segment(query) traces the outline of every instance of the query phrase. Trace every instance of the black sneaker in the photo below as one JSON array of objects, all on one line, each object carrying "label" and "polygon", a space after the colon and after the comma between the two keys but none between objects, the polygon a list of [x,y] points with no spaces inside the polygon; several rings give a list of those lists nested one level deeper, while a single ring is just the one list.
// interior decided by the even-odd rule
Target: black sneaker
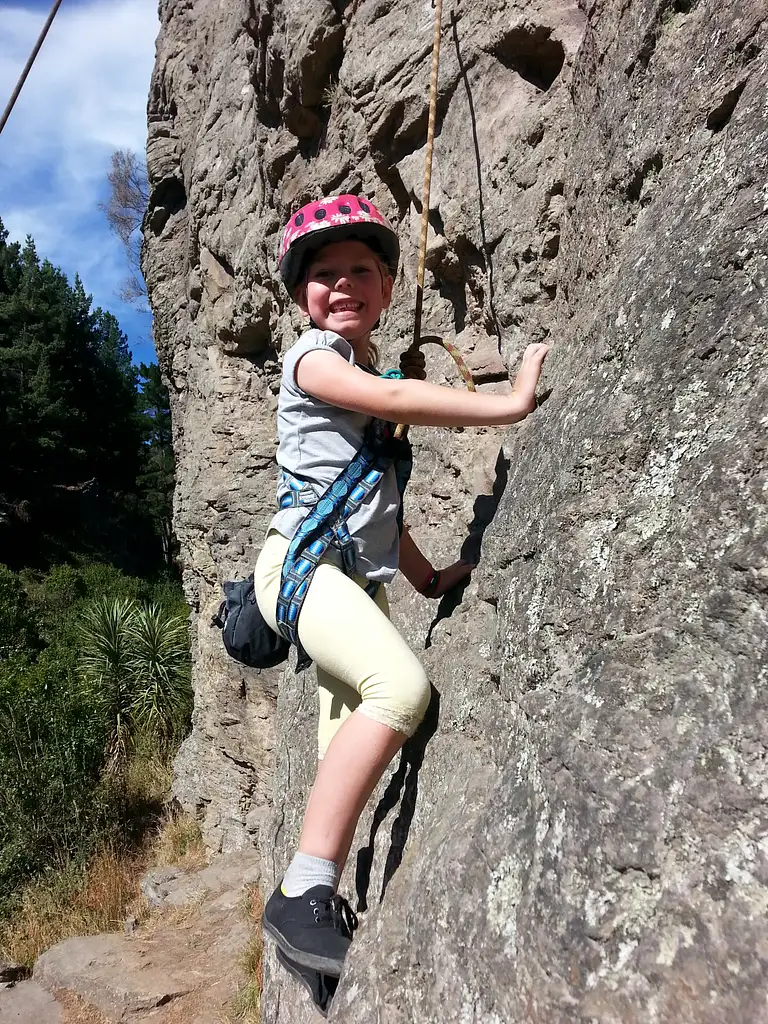
[{"label": "black sneaker", "polygon": [[265,934],[272,939],[287,957],[298,964],[335,977],[340,976],[345,956],[351,944],[352,934],[357,926],[357,919],[346,900],[335,894],[330,886],[322,885],[314,886],[301,896],[293,898],[286,897],[278,885],[266,905],[262,920]]},{"label": "black sneaker", "polygon": [[317,1010],[323,1017],[327,1017],[331,1002],[338,986],[339,981],[337,977],[327,975],[297,963],[288,958],[278,946],[276,951],[277,959],[281,966],[303,985],[309,994]]}]

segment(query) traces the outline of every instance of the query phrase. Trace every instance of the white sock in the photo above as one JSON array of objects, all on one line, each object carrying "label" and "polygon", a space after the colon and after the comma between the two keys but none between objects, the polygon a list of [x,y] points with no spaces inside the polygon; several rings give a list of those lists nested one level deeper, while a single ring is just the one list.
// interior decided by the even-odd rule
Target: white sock
[{"label": "white sock", "polygon": [[294,898],[302,895],[309,889],[317,885],[326,885],[336,889],[338,868],[335,862],[297,852],[287,870],[282,881],[281,888],[284,895],[290,898]]}]

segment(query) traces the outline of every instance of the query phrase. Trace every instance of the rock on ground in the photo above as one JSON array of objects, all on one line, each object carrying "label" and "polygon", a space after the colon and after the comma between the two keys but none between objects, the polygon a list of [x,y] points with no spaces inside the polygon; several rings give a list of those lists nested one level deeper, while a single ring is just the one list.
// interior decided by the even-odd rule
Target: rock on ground
[{"label": "rock on ground", "polygon": [[48,991],[33,981],[22,981],[10,987],[0,990],[0,1024],[63,1024],[62,1006]]},{"label": "rock on ground", "polygon": [[237,990],[244,984],[241,957],[255,926],[247,913],[247,885],[255,885],[259,878],[258,857],[252,852],[219,859],[205,869],[190,875],[179,873],[158,916],[129,935],[109,934],[66,939],[42,954],[36,963],[32,980],[0,993],[0,1021],[30,1024],[109,1024],[124,1021],[151,1021],[160,1024],[221,1024]]}]

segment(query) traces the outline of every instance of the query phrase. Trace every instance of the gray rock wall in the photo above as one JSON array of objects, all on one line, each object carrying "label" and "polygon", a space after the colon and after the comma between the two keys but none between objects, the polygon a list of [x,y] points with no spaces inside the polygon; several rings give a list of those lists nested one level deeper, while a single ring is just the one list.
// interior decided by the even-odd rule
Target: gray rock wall
[{"label": "gray rock wall", "polygon": [[[768,939],[767,739],[766,258],[768,132],[765,4],[685,0],[456,2],[445,12],[424,330],[457,338],[484,389],[503,388],[527,341],[547,338],[553,346],[544,382],[553,394],[528,422],[511,430],[413,431],[419,452],[406,517],[436,563],[480,552],[481,564],[464,593],[433,605],[394,585],[395,617],[428,668],[437,693],[424,727],[385,779],[360,829],[344,884],[365,914],[331,1017],[340,1021],[496,1024],[503,1022],[758,1022],[766,1019]],[[165,0],[149,109],[151,197],[144,255],[162,365],[172,385],[179,482],[175,507],[188,596],[197,615],[195,728],[178,761],[176,789],[183,804],[198,809],[213,848],[259,845],[268,869],[278,875],[295,841],[314,764],[314,694],[311,676],[241,671],[223,658],[209,620],[221,580],[250,570],[272,510],[275,400],[280,357],[300,324],[273,280],[277,231],[290,208],[326,192],[363,189],[398,223],[406,257],[381,340],[387,364],[406,343],[412,316],[432,22],[427,0],[244,2]],[[302,993],[267,960],[263,1020],[276,1024],[313,1020]],[[454,382],[449,359],[429,349],[430,377]]]}]

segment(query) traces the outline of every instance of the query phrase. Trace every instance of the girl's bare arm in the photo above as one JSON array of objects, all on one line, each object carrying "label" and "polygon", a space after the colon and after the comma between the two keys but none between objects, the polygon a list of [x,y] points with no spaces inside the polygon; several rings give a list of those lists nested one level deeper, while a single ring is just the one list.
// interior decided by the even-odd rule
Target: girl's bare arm
[{"label": "girl's bare arm", "polygon": [[416,590],[421,590],[427,584],[434,570],[430,562],[418,547],[409,532],[407,527],[404,527],[400,537],[399,554],[399,569]]},{"label": "girl's bare arm", "polygon": [[403,422],[416,425],[455,426],[505,425],[525,418],[535,407],[535,389],[549,346],[535,343],[527,348],[511,395],[480,394],[417,380],[392,380],[375,377],[352,366],[337,353],[323,350],[312,350],[301,359],[296,370],[296,382],[303,391],[331,405],[395,422]]},{"label": "girl's bare arm", "polygon": [[[432,577],[434,570],[432,564],[421,551],[412,537],[407,527],[403,528],[400,540],[399,569],[417,591],[422,592]],[[440,570],[437,584],[428,596],[439,597],[471,574],[474,564],[461,560]]]}]

